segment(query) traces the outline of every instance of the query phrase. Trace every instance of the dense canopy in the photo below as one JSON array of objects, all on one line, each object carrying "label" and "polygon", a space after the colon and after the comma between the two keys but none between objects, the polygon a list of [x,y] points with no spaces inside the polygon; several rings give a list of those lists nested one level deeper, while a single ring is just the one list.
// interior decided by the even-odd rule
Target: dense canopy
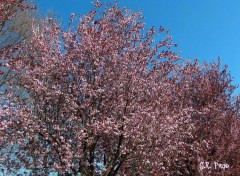
[{"label": "dense canopy", "polygon": [[[93,10],[78,21],[73,13],[70,17],[72,21],[68,30],[64,31],[55,21],[37,23],[33,23],[31,40],[23,41],[2,51],[0,56],[2,73],[1,80],[7,74],[6,70],[11,70],[12,79],[1,84],[0,93],[0,140],[2,147],[1,155],[3,168],[14,173],[26,169],[26,174],[39,175],[47,175],[51,173],[57,173],[61,175],[103,176],[132,175],[199,175],[214,174],[235,175],[240,172],[240,167],[239,117],[238,98],[234,98],[233,93],[235,87],[231,84],[232,79],[225,67],[221,69],[220,62],[208,64],[199,64],[197,60],[191,62],[179,57],[171,48],[175,46],[171,37],[163,27],[146,30],[143,22],[141,13],[134,13],[126,9],[122,9],[116,4],[104,6],[97,1]],[[162,41],[154,41],[156,35],[162,35]],[[1,12],[7,9],[1,7]]]}]

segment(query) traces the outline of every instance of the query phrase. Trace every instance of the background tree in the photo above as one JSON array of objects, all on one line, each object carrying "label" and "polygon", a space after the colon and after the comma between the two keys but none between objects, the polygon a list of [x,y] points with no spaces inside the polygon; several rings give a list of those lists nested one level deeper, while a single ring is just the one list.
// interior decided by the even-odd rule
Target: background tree
[{"label": "background tree", "polygon": [[0,46],[0,50],[2,50],[15,44],[28,36],[29,36],[29,32],[31,31],[31,23],[33,15],[33,11],[30,10],[36,7],[30,6],[29,2],[25,2],[24,0],[15,0],[17,1],[9,0],[1,0],[0,3],[0,37],[1,41]]},{"label": "background tree", "polygon": [[[35,12],[31,10],[36,8],[32,4],[32,2],[28,1],[18,0],[1,0],[0,3],[0,91],[0,97],[6,97],[9,92],[9,86],[8,82],[12,79],[16,79],[16,73],[9,69],[5,66],[5,62],[13,59],[11,55],[14,54],[16,55],[16,51],[19,43],[23,40],[26,40],[30,38],[32,29],[32,18],[37,16]],[[13,155],[14,149],[8,145],[6,141],[0,142],[1,155]],[[5,101],[0,101],[1,105],[4,105]],[[5,168],[1,160],[1,168]],[[8,149],[3,151],[3,148]],[[19,96],[20,95],[20,91],[18,91]],[[18,93],[14,91],[14,94]]]},{"label": "background tree", "polygon": [[32,20],[33,16],[37,17],[36,16],[32,10],[35,6],[30,6],[30,2],[26,3],[26,1],[20,0],[12,1],[14,0],[1,0],[0,3],[0,53],[2,60],[1,58],[0,65],[0,86],[2,86],[11,76],[10,71],[3,67],[3,63],[6,59],[10,59],[7,57],[5,57],[7,52],[14,52],[14,48],[16,45],[18,43],[25,39],[29,38],[32,30],[31,26],[32,24]]},{"label": "background tree", "polygon": [[[175,92],[176,94],[177,108],[185,108],[190,107],[192,108],[191,123],[194,127],[190,135],[183,139],[184,144],[176,154],[175,159],[178,161],[172,163],[172,170],[174,170],[174,175],[180,173],[183,175],[236,175],[239,171],[239,140],[236,139],[239,137],[239,120],[238,115],[239,109],[237,108],[239,103],[236,97],[233,96],[233,92],[236,87],[231,85],[232,79],[230,75],[227,71],[227,67],[221,69],[220,64],[220,58],[218,63],[204,64],[200,66],[197,61],[190,63],[188,62],[179,73],[179,77],[178,82],[172,83],[177,86]],[[217,168],[215,169],[214,163],[225,163],[229,164],[230,168],[226,170]],[[205,169],[201,170],[200,165],[201,162],[208,162],[212,164],[213,169]]]}]

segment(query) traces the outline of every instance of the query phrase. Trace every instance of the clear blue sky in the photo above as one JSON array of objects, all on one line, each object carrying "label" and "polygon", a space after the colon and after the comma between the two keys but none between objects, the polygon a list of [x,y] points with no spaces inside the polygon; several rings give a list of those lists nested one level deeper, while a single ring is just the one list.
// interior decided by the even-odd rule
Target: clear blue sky
[{"label": "clear blue sky", "polygon": [[[217,59],[220,55],[223,64],[227,64],[232,75],[235,79],[235,84],[240,84],[240,79],[239,75],[240,69],[240,0],[140,0],[119,0],[120,7],[126,7],[135,11],[141,10],[145,17],[144,21],[148,27],[155,26],[157,27],[161,25],[168,29],[170,29],[174,42],[178,43],[178,49],[182,51],[180,55],[183,57],[192,59],[197,58],[201,61],[205,61],[210,62]],[[86,14],[92,7],[91,0],[37,0],[40,12],[46,14],[48,10],[54,11],[59,17],[68,22],[71,11],[77,14]],[[109,3],[114,1],[108,0]],[[240,92],[239,88],[237,92]]]}]

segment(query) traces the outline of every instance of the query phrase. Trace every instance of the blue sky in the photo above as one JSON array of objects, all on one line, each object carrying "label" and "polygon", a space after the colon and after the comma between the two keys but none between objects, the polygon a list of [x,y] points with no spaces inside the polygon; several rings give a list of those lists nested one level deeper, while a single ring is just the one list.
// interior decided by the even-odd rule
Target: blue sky
[{"label": "blue sky", "polygon": [[[119,0],[120,7],[126,7],[135,11],[141,10],[145,17],[144,21],[149,29],[152,26],[158,27],[161,25],[168,29],[169,29],[174,41],[178,44],[178,49],[181,50],[181,56],[185,58],[193,59],[197,58],[201,61],[208,61],[206,62],[216,61],[219,55],[221,58],[222,64],[227,64],[232,75],[235,79],[235,84],[240,84],[240,79],[239,75],[240,69],[240,1],[238,0],[158,0]],[[41,13],[46,14],[49,10],[54,12],[64,21],[69,22],[69,17],[71,12],[74,12],[79,15],[87,13],[92,7],[91,0],[36,0]],[[109,2],[113,2],[115,1],[107,0]],[[240,92],[239,88],[237,92]]]}]

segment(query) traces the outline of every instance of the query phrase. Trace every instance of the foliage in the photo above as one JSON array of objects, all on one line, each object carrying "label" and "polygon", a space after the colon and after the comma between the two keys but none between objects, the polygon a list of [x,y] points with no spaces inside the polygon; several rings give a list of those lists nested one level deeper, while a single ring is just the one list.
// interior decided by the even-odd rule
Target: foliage
[{"label": "foliage", "polygon": [[[157,32],[153,27],[146,32],[141,13],[133,13],[126,9],[120,9],[118,5],[107,6],[102,13],[98,12],[102,10],[101,4],[97,3],[95,9],[81,19],[78,26],[72,26],[65,32],[53,22],[49,24],[44,23],[33,26],[32,40],[19,43],[13,52],[0,55],[5,61],[4,66],[13,71],[18,77],[9,81],[10,85],[1,97],[0,119],[0,142],[6,142],[15,149],[15,159],[11,154],[3,156],[8,169],[24,167],[32,171],[32,175],[46,175],[53,171],[63,175],[75,175],[80,174],[86,176],[101,175],[105,176],[124,175],[205,175],[211,173],[229,175],[239,173],[239,136],[238,101],[233,101],[232,94],[234,88],[231,84],[231,77],[227,72],[226,68],[220,69],[220,63],[200,65],[196,62],[185,62],[169,49],[175,45],[169,35],[158,42],[154,42],[155,34],[163,34],[164,30],[161,26]],[[217,161],[226,162],[231,166],[228,170],[199,170],[200,161]],[[74,13],[71,18],[73,21]]]}]

